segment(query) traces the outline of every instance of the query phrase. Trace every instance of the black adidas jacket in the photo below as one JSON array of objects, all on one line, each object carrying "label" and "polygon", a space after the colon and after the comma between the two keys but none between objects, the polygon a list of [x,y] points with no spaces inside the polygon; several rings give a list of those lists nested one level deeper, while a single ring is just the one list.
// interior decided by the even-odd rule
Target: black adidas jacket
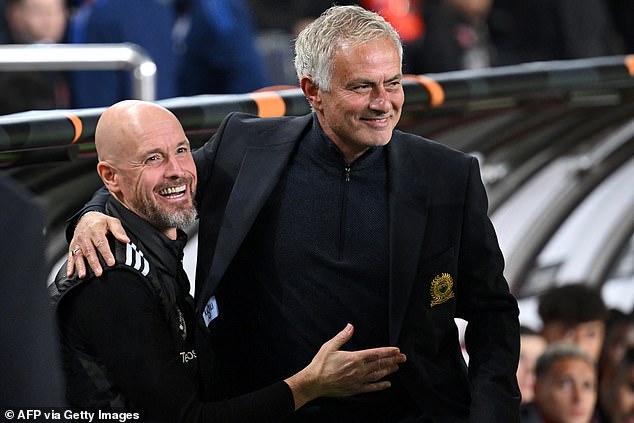
[{"label": "black adidas jacket", "polygon": [[147,222],[128,210],[113,198],[108,198],[106,213],[121,219],[131,243],[125,244],[109,239],[117,264],[110,268],[103,265],[104,273],[98,278],[92,274],[85,280],[65,277],[65,263],[51,288],[51,297],[55,305],[61,334],[65,374],[67,379],[66,397],[70,406],[85,409],[105,409],[138,413],[141,419],[156,421],[219,422],[276,421],[293,411],[292,393],[285,383],[280,382],[262,390],[231,400],[203,403],[197,388],[197,359],[192,340],[193,309],[188,280],[181,263],[186,236],[181,230],[176,240],[170,240]]}]

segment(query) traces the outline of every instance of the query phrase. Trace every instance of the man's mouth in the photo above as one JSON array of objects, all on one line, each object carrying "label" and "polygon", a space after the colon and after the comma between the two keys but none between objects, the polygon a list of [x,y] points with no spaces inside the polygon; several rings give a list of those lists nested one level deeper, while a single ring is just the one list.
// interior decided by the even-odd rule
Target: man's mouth
[{"label": "man's mouth", "polygon": [[182,185],[178,186],[165,188],[159,191],[160,195],[166,198],[171,199],[179,198],[185,195],[187,189],[187,185]]},{"label": "man's mouth", "polygon": [[366,117],[361,119],[371,124],[375,124],[384,125],[388,123],[389,121],[389,116],[382,116],[378,117]]}]

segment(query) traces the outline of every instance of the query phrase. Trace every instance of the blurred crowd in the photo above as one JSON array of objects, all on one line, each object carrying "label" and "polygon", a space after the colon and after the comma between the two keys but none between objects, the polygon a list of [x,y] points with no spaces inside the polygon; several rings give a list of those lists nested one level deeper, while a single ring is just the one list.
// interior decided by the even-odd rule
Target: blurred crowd
[{"label": "blurred crowd", "polygon": [[583,284],[572,284],[551,288],[540,296],[538,310],[541,321],[541,328],[522,328],[520,337],[521,349],[517,376],[522,396],[522,423],[630,423],[634,421],[634,313],[607,308],[598,290]]},{"label": "blurred crowd", "polygon": [[[273,85],[297,85],[292,59],[292,41],[300,29],[332,4],[330,0],[137,0],[0,0],[0,7],[4,12],[0,26],[0,44],[65,43],[134,43],[144,48],[157,65],[157,99],[202,94],[244,93]],[[360,4],[381,14],[395,26],[405,44],[404,73],[419,74],[506,65],[535,61],[594,57],[634,52],[634,7],[631,0],[530,0],[363,0],[354,2],[343,0],[337,4]],[[0,72],[0,88],[5,94],[0,102],[0,115],[32,109],[103,107],[131,96],[131,77],[123,71],[43,72],[5,72]]]}]

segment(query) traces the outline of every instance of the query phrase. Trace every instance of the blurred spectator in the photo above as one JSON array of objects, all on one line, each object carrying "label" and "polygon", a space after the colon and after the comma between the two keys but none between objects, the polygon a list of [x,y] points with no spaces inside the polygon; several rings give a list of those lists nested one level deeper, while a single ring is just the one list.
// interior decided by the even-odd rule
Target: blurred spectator
[{"label": "blurred spectator", "polygon": [[358,3],[369,10],[373,10],[383,16],[396,30],[399,34],[403,43],[407,45],[422,39],[425,31],[425,24],[423,18],[423,5],[426,0],[362,0]]},{"label": "blurred spectator", "polygon": [[[634,313],[627,314],[617,310],[611,310],[606,323],[606,334],[599,362],[599,409],[612,416],[610,421],[627,422],[622,414],[617,418],[611,415],[617,399],[618,391],[625,388],[617,385],[624,384],[623,373],[628,371],[618,367],[628,351],[634,348]],[[629,415],[634,423],[634,402],[629,404],[629,414],[623,408],[620,413]],[[634,386],[630,377],[630,389],[634,401]],[[624,397],[619,401],[626,401]]]},{"label": "blurred spectator", "polygon": [[410,47],[411,51],[407,59],[407,72],[414,73],[441,72],[489,67],[493,64],[493,53],[489,38],[487,19],[493,0],[427,0],[424,4],[424,13],[426,29],[424,38]]},{"label": "blurred spectator", "polygon": [[262,59],[255,45],[255,31],[249,9],[244,0],[193,0],[190,15],[189,28],[185,38],[184,50],[179,71],[179,87],[181,95],[239,93],[250,92],[269,85]]},{"label": "blurred spectator", "polygon": [[630,423],[634,422],[634,349],[630,348],[625,352],[614,373],[614,378],[609,385],[601,388],[604,390],[600,407],[602,419],[602,423]]},{"label": "blurred spectator", "polygon": [[272,85],[287,85],[298,86],[297,75],[293,64],[294,56],[294,39],[298,32],[295,31],[299,19],[302,0],[291,2],[284,0],[248,0],[249,7],[254,20],[256,47],[262,57],[268,81]]},{"label": "blurred spectator", "polygon": [[5,4],[5,16],[8,26],[10,38],[10,43],[22,44],[43,43],[58,43],[64,41],[67,26],[68,12],[65,0],[4,0]]},{"label": "blurred spectator", "polygon": [[[402,38],[404,51],[403,72],[417,74],[487,67],[492,65],[493,58],[488,34],[487,17],[493,0],[362,0],[337,2],[339,4],[360,4],[366,8],[378,12],[396,28]],[[302,23],[315,18],[330,5],[329,1],[317,2],[309,0],[299,0],[298,27]]]},{"label": "blurred spectator", "polygon": [[622,359],[626,351],[630,348],[634,348],[634,313],[624,313],[619,310],[610,310],[606,322],[605,337],[599,361],[599,374],[601,379],[607,378],[611,378],[615,367]]},{"label": "blurred spectator", "polygon": [[517,378],[522,398],[521,400],[522,404],[527,403],[532,401],[534,396],[535,374],[535,367],[537,360],[545,350],[547,345],[543,337],[533,330],[527,327],[520,327],[520,354],[517,372]]},{"label": "blurred spectator", "polygon": [[[177,56],[173,48],[172,31],[176,16],[173,2],[157,0],[85,0],[71,19],[69,37],[70,43],[134,43],[145,49],[157,66],[157,99],[169,98],[177,95],[176,76]],[[79,108],[108,106],[120,100],[132,98],[132,81],[129,71],[78,71],[71,74],[73,98],[73,106]]]},{"label": "blurred spectator", "polygon": [[542,321],[541,334],[549,344],[560,341],[566,341],[576,344],[598,362],[605,334],[605,320],[607,316],[607,309],[599,291],[584,284],[579,283],[555,287],[551,288],[539,297],[538,313]]},{"label": "blurred spectator", "polygon": [[[35,71],[16,71],[0,72],[0,90],[3,94],[0,103],[0,114],[6,114],[38,109],[66,108],[70,106],[70,95],[67,76],[65,72],[33,70]],[[4,18],[7,24],[7,31],[5,43],[14,44],[62,43],[66,41],[66,33],[68,18],[68,12],[65,0],[4,0]]]},{"label": "blurred spectator", "polygon": [[536,372],[535,395],[533,402],[522,406],[521,423],[592,423],[597,396],[597,375],[594,360],[590,356],[573,344],[556,343],[549,346],[539,358],[536,365]]},{"label": "blurred spectator", "polygon": [[[587,58],[622,53],[622,46],[617,37],[613,20],[608,10],[606,0],[532,0],[528,1],[506,0],[494,0],[489,20],[489,25],[492,41],[496,49],[496,64],[507,65],[533,61]],[[632,7],[631,1],[627,0],[630,8]]]}]

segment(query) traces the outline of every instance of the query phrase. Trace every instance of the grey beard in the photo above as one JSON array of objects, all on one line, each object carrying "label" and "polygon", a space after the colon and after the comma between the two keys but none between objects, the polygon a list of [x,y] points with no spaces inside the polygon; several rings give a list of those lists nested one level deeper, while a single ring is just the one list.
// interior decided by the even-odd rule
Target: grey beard
[{"label": "grey beard", "polygon": [[198,216],[195,207],[189,209],[180,210],[174,214],[170,215],[165,215],[161,213],[157,216],[157,220],[160,220],[164,227],[175,227],[178,229],[185,230],[195,222]]},{"label": "grey beard", "polygon": [[190,208],[181,209],[171,214],[166,213],[157,207],[155,203],[154,203],[143,200],[137,206],[138,210],[142,213],[153,226],[160,229],[174,228],[185,230],[195,222],[198,217],[195,204]]}]

